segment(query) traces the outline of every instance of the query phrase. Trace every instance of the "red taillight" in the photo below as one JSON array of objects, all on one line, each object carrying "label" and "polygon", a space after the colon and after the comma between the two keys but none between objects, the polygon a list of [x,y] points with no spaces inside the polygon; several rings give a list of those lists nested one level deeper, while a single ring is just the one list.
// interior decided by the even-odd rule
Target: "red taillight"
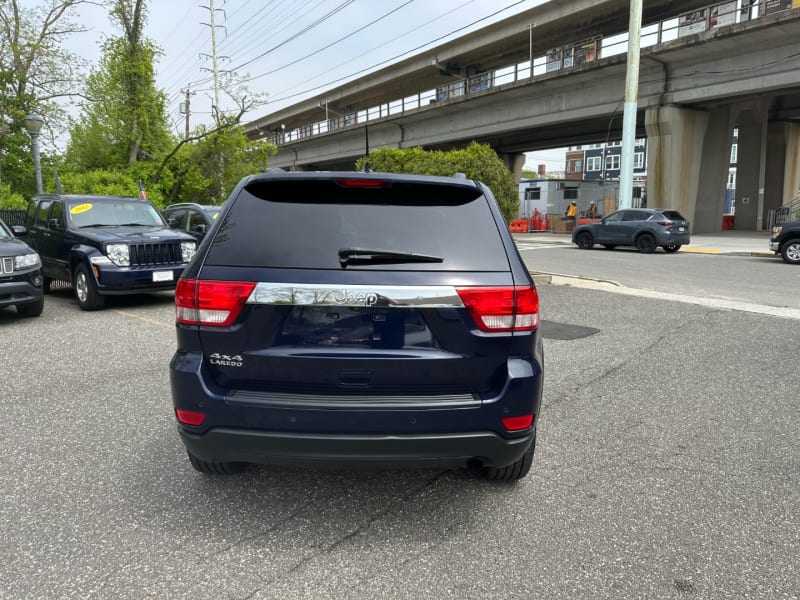
[{"label": "red taillight", "polygon": [[389,181],[374,179],[337,179],[336,183],[343,187],[360,188],[380,188],[388,186]]},{"label": "red taillight", "polygon": [[176,409],[176,417],[180,423],[193,426],[199,426],[205,421],[206,415],[203,413],[180,409]]},{"label": "red taillight", "polygon": [[505,428],[509,431],[517,431],[527,429],[532,425],[533,418],[533,414],[503,418],[502,422]]},{"label": "red taillight", "polygon": [[224,327],[231,325],[237,317],[256,284],[251,282],[211,281],[188,279],[179,279],[175,292],[176,312],[176,321],[185,324]]},{"label": "red taillight", "polygon": [[481,331],[495,333],[499,332],[526,331],[535,330],[538,326],[538,309],[539,303],[538,294],[534,285],[524,286],[462,288],[457,291],[467,310]]},{"label": "red taillight", "polygon": [[671,221],[658,221],[657,224],[662,226],[667,227],[672,226],[674,223]]}]

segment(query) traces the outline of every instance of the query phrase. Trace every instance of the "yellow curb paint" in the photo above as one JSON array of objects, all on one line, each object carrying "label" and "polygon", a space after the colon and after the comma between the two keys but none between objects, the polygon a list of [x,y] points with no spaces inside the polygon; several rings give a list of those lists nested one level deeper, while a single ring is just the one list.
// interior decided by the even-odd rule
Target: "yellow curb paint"
[{"label": "yellow curb paint", "polygon": [[701,253],[718,254],[722,252],[718,249],[698,248],[681,248],[679,252]]}]

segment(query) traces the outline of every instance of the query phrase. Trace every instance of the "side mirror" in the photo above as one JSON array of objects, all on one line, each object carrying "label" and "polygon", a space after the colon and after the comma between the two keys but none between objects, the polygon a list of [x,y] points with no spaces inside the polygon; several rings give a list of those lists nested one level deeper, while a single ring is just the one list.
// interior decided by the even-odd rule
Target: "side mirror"
[{"label": "side mirror", "polygon": [[63,227],[59,219],[54,218],[50,218],[48,222],[49,226],[50,229],[55,230],[61,230],[64,228]]},{"label": "side mirror", "polygon": [[177,219],[173,218],[167,218],[167,222],[169,227],[171,228],[176,226],[177,222]]},{"label": "side mirror", "polygon": [[12,231],[16,237],[20,237],[26,234],[27,232],[27,228],[21,225],[14,225],[11,227]]},{"label": "side mirror", "polygon": [[191,227],[191,231],[197,233],[201,234],[205,234],[206,232],[206,225],[204,224],[196,224]]}]

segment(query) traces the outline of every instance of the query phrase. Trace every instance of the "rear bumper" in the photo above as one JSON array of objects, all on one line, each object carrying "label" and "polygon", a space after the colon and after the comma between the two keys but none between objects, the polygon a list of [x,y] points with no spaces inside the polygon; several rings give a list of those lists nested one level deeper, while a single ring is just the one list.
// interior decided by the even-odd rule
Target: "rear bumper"
[{"label": "rear bumper", "polygon": [[690,234],[686,233],[686,234],[679,233],[677,234],[666,234],[660,242],[659,245],[673,244],[688,245],[690,242]]},{"label": "rear bumper", "polygon": [[[505,385],[491,398],[451,396],[399,397],[309,396],[263,393],[241,394],[217,387],[209,376],[201,353],[178,351],[170,362],[170,379],[174,408],[203,413],[207,416],[202,426],[177,425],[180,436],[190,453],[207,462],[250,462],[270,464],[366,464],[374,466],[405,466],[458,467],[479,462],[488,466],[503,466],[514,462],[522,456],[532,441],[538,420],[543,382],[541,363],[529,358],[509,358]],[[502,424],[503,417],[534,414],[530,430],[508,432]]]},{"label": "rear bumper", "polygon": [[202,460],[213,462],[248,462],[279,465],[313,465],[344,466],[353,465],[389,467],[434,467],[447,468],[464,467],[477,461],[486,466],[501,466],[513,463],[523,455],[533,441],[534,433],[512,439],[505,439],[492,432],[481,432],[413,435],[343,435],[290,433],[228,428],[215,428],[201,435],[192,434],[179,428],[179,434],[188,451]]}]

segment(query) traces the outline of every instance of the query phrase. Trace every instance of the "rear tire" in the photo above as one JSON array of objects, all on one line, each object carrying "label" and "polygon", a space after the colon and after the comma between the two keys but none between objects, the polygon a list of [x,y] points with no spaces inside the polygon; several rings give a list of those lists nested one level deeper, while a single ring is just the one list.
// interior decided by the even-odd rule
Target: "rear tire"
[{"label": "rear tire", "polygon": [[790,264],[800,264],[800,239],[793,239],[784,244],[781,250],[781,254],[784,261]]},{"label": "rear tire", "polygon": [[579,233],[576,237],[576,243],[579,248],[585,250],[591,249],[594,245],[594,241],[592,236],[588,231],[584,231]]},{"label": "rear tire", "polygon": [[499,467],[486,467],[480,470],[480,474],[485,478],[490,480],[511,482],[519,480],[527,475],[531,467],[535,450],[536,440],[535,432],[533,439],[529,447],[520,459],[515,462],[505,466]]},{"label": "rear tire", "polygon": [[22,317],[37,317],[42,314],[44,305],[44,299],[40,298],[38,301],[30,303],[15,305],[18,313]]},{"label": "rear tire", "polygon": [[636,240],[636,246],[639,252],[647,254],[648,253],[653,253],[656,248],[656,244],[655,239],[652,234],[646,233],[642,233]]},{"label": "rear tire", "polygon": [[674,253],[678,251],[681,247],[681,244],[673,243],[665,245],[664,244],[663,248],[666,253]]},{"label": "rear tire", "polygon": [[93,278],[84,264],[79,264],[75,270],[73,280],[73,285],[77,302],[82,310],[90,311],[102,309],[105,304],[105,297],[98,293],[95,283]]},{"label": "rear tire", "polygon": [[245,463],[219,462],[210,462],[200,459],[187,451],[188,456],[191,464],[194,469],[199,472],[210,475],[228,475],[237,473],[243,470]]}]

